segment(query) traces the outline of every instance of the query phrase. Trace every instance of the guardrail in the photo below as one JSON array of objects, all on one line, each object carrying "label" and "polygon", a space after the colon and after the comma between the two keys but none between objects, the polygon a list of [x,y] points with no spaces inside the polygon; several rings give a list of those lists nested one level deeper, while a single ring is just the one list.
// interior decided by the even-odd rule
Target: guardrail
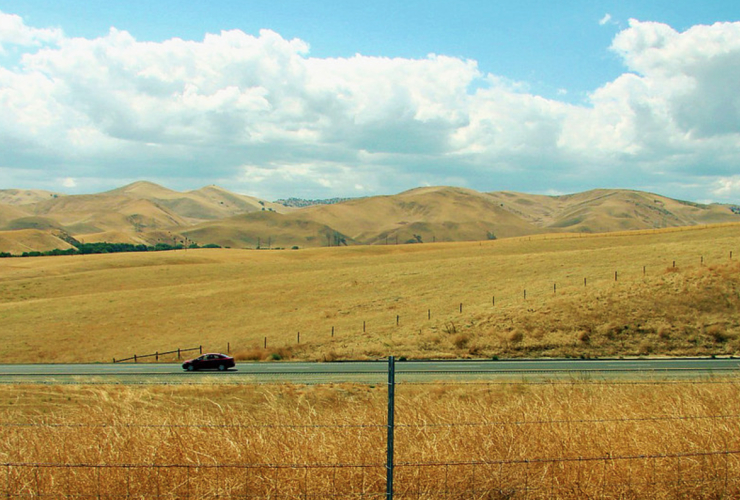
[{"label": "guardrail", "polygon": [[113,363],[119,363],[128,361],[132,361],[136,363],[141,359],[155,357],[155,360],[158,361],[160,356],[163,356],[171,354],[177,354],[177,359],[180,360],[181,358],[181,354],[185,352],[197,351],[201,354],[203,354],[203,349],[202,345],[194,348],[183,349],[179,348],[177,350],[162,352],[155,352],[154,354],[138,355],[135,354],[134,356],[128,358],[120,359],[113,358]]}]

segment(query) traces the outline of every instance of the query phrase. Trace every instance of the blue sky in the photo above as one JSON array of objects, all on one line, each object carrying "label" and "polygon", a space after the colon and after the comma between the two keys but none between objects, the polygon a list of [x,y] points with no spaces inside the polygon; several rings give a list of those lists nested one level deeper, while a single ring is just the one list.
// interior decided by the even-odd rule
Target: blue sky
[{"label": "blue sky", "polygon": [[388,194],[427,184],[453,184],[484,190],[510,190],[556,194],[600,187],[636,188],[694,200],[740,202],[740,125],[737,112],[740,67],[739,5],[735,2],[635,1],[494,2],[390,1],[361,2],[223,1],[215,3],[178,1],[0,1],[0,115],[6,126],[0,129],[0,188],[38,188],[69,192],[91,192],[144,178],[184,191],[212,183],[267,199],[283,196],[325,197]]}]

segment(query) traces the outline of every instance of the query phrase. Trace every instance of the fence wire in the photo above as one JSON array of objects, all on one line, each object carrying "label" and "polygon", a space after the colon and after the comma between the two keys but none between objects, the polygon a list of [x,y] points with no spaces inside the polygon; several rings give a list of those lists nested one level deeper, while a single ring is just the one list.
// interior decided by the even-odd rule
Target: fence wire
[{"label": "fence wire", "polygon": [[[508,500],[547,498],[567,500],[586,498],[620,499],[645,498],[740,498],[740,442],[737,438],[740,414],[706,406],[671,414],[670,410],[625,416],[607,414],[592,418],[567,418],[568,413],[541,413],[554,418],[523,418],[527,409],[509,419],[474,417],[451,422],[441,419],[395,424],[401,443],[395,464],[395,489],[393,498],[407,500],[457,499]],[[115,422],[81,423],[54,421],[54,415],[19,420],[0,420],[0,442],[8,435],[20,440],[25,435],[72,437],[77,430],[102,443],[112,437],[129,434],[125,429],[151,430],[140,434],[149,440],[189,435],[187,429],[201,430],[216,441],[227,437],[245,440],[267,429],[266,439],[275,439],[273,446],[282,446],[281,438],[294,445],[302,440],[309,452],[293,461],[277,462],[184,456],[182,463],[125,463],[6,460],[0,461],[0,498],[195,499],[217,498],[250,499],[291,499],[336,498],[388,499],[385,488],[387,465],[382,460],[385,422],[280,423],[240,422],[237,415],[228,424],[197,423]],[[721,431],[700,442],[677,442],[661,450],[646,440],[643,446],[622,449],[639,453],[598,453],[582,457],[570,446],[516,449],[506,448],[523,435],[541,436],[542,443],[558,439],[557,428],[573,426],[583,435],[601,436],[605,430],[617,434],[632,432],[643,423],[655,433],[680,423],[688,430]],[[675,381],[604,381],[582,380],[536,382],[521,381],[487,382],[483,385],[530,386],[590,385],[597,388],[614,386],[616,394],[632,393],[618,387],[633,385],[696,385],[701,393],[715,393],[713,386],[738,386],[738,380],[704,379]],[[363,457],[350,454],[324,455],[312,440],[324,439],[324,435],[348,435],[347,444],[361,434],[372,435],[373,452]],[[448,455],[436,455],[431,444],[419,452],[412,444],[421,440],[451,440],[463,449],[452,449]],[[481,385],[477,382],[455,381],[447,383],[398,383],[424,395],[431,385]],[[481,447],[466,451],[473,440],[498,443],[509,440],[497,449]],[[0,457],[10,454],[0,445]],[[399,407],[411,401],[401,398]]]},{"label": "fence wire", "polygon": [[[118,428],[139,429],[251,429],[262,430],[266,429],[283,430],[292,429],[296,430],[307,429],[384,429],[388,426],[381,424],[117,424],[62,423],[46,422],[0,422],[0,428],[32,428],[55,429],[114,429]],[[740,414],[727,414],[725,415],[699,415],[677,416],[676,415],[614,418],[584,419],[550,419],[511,421],[499,420],[495,421],[403,424],[395,424],[395,428],[400,429],[407,428],[416,429],[446,427],[451,428],[462,427],[520,426],[543,425],[618,423],[686,421],[699,420],[733,420],[740,419]]]},{"label": "fence wire", "polygon": [[[396,464],[399,483],[394,498],[447,499],[479,498],[484,499],[548,498],[736,498],[740,490],[740,479],[729,471],[729,459],[737,460],[740,450],[716,450],[712,451],[652,454],[458,461],[400,462]],[[128,498],[154,499],[163,498],[299,499],[318,498],[386,498],[381,475],[385,468],[383,463],[242,464],[76,464],[19,462],[0,464],[6,473],[5,498],[94,498],[105,499]],[[355,491],[338,491],[337,473],[342,474],[346,469],[361,470],[361,484],[356,485]],[[86,474],[92,481],[85,492],[70,487],[70,480]],[[62,476],[51,482],[49,471],[63,471]],[[282,470],[299,472],[299,476],[278,476]],[[330,471],[311,480],[309,473]],[[438,469],[442,474],[430,474],[431,469]],[[375,469],[375,475],[368,475],[367,469]],[[237,480],[227,478],[236,472]]]}]

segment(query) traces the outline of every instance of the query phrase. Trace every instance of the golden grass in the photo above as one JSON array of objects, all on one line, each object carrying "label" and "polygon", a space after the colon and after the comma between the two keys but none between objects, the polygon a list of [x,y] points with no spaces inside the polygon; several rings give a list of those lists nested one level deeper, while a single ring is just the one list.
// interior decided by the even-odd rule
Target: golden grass
[{"label": "golden grass", "polygon": [[556,356],[587,356],[657,354],[737,354],[739,330],[738,306],[740,239],[737,224],[697,229],[635,232],[595,236],[548,235],[496,241],[270,251],[202,249],[173,252],[11,259],[0,259],[0,359],[9,362],[94,362],[202,345],[207,350],[241,352],[253,357],[268,344],[263,359],[278,351],[306,360],[385,357],[390,354],[409,357]]},{"label": "golden grass", "polygon": [[[386,388],[345,384],[312,386],[234,385],[170,386],[2,386],[0,395],[0,495],[63,498],[67,496],[151,498],[213,498],[217,496],[258,498],[353,497],[382,498],[385,476]],[[656,384],[572,381],[539,384],[509,383],[482,385],[397,385],[396,390],[396,498],[566,499],[601,498],[736,498],[740,493],[740,415],[736,414],[740,387],[736,379]]]}]

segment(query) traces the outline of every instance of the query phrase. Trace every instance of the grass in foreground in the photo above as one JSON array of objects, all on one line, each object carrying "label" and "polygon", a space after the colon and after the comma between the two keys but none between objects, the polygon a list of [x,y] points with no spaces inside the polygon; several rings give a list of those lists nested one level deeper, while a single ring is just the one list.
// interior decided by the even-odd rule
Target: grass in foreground
[{"label": "grass in foreground", "polygon": [[[385,485],[386,388],[356,385],[310,386],[212,386],[0,386],[0,493],[7,496],[173,498],[354,498],[382,498]],[[577,381],[537,384],[519,383],[398,385],[396,407],[396,498],[509,498],[734,498],[740,495],[740,415],[736,414],[740,385],[736,379],[672,383],[618,383]]]}]

